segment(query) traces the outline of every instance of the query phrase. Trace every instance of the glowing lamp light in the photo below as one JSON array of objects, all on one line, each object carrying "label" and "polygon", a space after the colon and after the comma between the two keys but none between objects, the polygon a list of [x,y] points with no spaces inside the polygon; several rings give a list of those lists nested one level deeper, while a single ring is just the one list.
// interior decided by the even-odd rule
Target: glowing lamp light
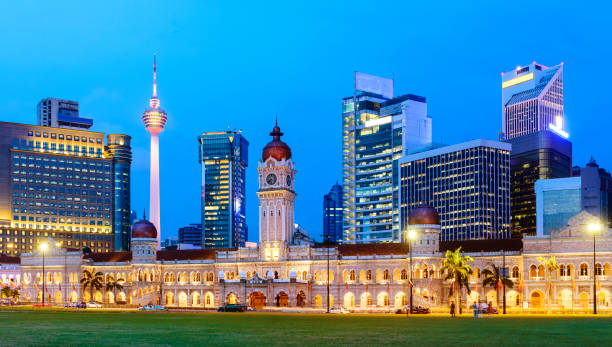
[{"label": "glowing lamp light", "polygon": [[42,252],[46,252],[48,249],[48,244],[46,242],[42,242],[39,246],[39,248]]},{"label": "glowing lamp light", "polygon": [[593,222],[595,223],[591,223],[588,225],[588,229],[591,233],[595,234],[599,232],[602,228],[601,224],[598,222]]},{"label": "glowing lamp light", "polygon": [[417,234],[416,231],[412,230],[409,230],[408,233],[408,238],[411,240],[415,240],[417,238]]}]

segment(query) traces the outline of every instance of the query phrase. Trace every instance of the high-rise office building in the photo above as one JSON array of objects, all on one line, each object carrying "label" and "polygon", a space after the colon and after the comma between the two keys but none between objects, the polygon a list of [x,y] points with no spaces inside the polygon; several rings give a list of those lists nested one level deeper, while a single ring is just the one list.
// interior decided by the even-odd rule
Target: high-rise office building
[{"label": "high-rise office building", "polygon": [[343,209],[342,200],[343,196],[342,191],[342,187],[337,183],[332,186],[329,193],[324,195],[323,204],[323,232],[324,242],[329,242],[334,243],[342,241],[343,233]]},{"label": "high-rise office building", "polygon": [[354,96],[342,99],[343,153],[343,243],[396,242],[400,240],[398,209],[398,159],[408,150],[420,147],[431,142],[432,132],[432,120],[427,114],[427,103],[424,97],[410,94],[394,97],[393,80],[356,72],[355,78]]},{"label": "high-rise office building", "polygon": [[527,235],[536,235],[536,197],[534,184],[539,179],[562,178],[571,176],[571,167],[572,143],[552,131],[543,130],[538,132],[516,137],[506,141],[512,145],[511,158],[511,198],[512,232],[516,235],[522,234]]},{"label": "high-rise office building", "polygon": [[[66,247],[80,248],[87,247],[96,252],[115,251],[115,231],[123,246],[123,221],[129,220],[129,183],[129,163],[130,151],[129,137],[125,135],[107,135],[108,146],[105,150],[103,133],[52,127],[0,122],[0,253],[15,255],[25,252],[33,252],[40,240],[50,237]],[[114,145],[115,139],[123,139],[123,145]],[[117,185],[118,176],[123,182]]]},{"label": "high-rise office building", "polygon": [[534,62],[526,66],[519,66],[513,70],[502,73],[502,101],[503,139],[512,144],[511,159],[511,197],[512,233],[517,234],[536,235],[536,198],[534,186],[536,180],[543,179],[568,177],[571,173],[571,144],[567,139],[569,135],[564,127],[565,122],[563,96],[563,63],[549,68]]},{"label": "high-rise office building", "polygon": [[199,161],[202,166],[201,203],[201,216],[203,248],[224,248],[243,247],[248,235],[246,220],[246,199],[245,172],[248,165],[248,141],[238,132],[232,131],[202,133],[198,138],[199,144]]},{"label": "high-rise office building", "polygon": [[179,228],[178,233],[178,243],[183,244],[191,244],[195,246],[202,246],[202,225],[199,223],[193,223],[187,226]]},{"label": "high-rise office building", "polygon": [[107,144],[105,148],[106,157],[112,159],[112,168],[114,189],[113,204],[113,226],[115,241],[115,251],[128,251],[130,247],[132,219],[130,204],[131,165],[132,157],[130,141],[131,137],[127,135],[115,134],[109,134],[107,137]]},{"label": "high-rise office building", "polygon": [[37,106],[37,115],[38,125],[43,126],[68,129],[77,130],[88,130],[93,124],[93,120],[88,118],[79,117],[79,106],[78,102],[53,98],[47,98],[40,101]]},{"label": "high-rise office building", "polygon": [[149,106],[142,115],[142,119],[145,125],[146,129],[150,134],[151,141],[150,150],[150,222],[155,225],[157,232],[158,249],[161,249],[161,228],[160,205],[159,159],[159,134],[164,129],[167,119],[167,114],[160,106],[160,101],[157,97],[156,72],[156,59],[154,55],[153,76],[153,93],[150,99]]},{"label": "high-rise office building", "polygon": [[400,159],[400,226],[404,231],[409,224],[408,217],[411,211],[423,206],[431,206],[439,213],[441,230],[440,240],[445,241],[510,238],[510,145],[506,143],[480,139],[406,155]]},{"label": "high-rise office building", "polygon": [[553,67],[547,67],[534,62],[524,67],[519,66],[513,70],[502,73],[502,101],[503,133],[506,140],[544,130],[552,130],[566,136],[564,128],[563,79],[563,63]]}]

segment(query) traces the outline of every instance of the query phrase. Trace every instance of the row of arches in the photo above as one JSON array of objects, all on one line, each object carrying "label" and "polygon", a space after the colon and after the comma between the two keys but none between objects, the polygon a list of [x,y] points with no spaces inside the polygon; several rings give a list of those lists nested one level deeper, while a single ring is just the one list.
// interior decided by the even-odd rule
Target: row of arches
[{"label": "row of arches", "polygon": [[[546,275],[546,268],[541,264],[537,266],[533,263],[529,268],[529,277],[532,279],[543,279]],[[556,272],[558,276],[563,277],[570,277],[574,276],[574,264],[558,264],[559,268]],[[598,276],[610,277],[611,273],[611,267],[609,263],[601,264],[603,263],[596,263],[594,271],[595,275]],[[589,263],[583,262],[579,265],[578,272],[578,276],[584,277],[593,275],[593,270],[592,266],[589,270]]]},{"label": "row of arches", "polygon": [[[392,280],[396,281],[409,280],[408,269],[394,269],[393,272],[392,277],[389,269],[377,269],[374,273],[371,269],[365,270],[359,270],[358,277],[355,270],[351,269],[352,270],[344,270],[342,279],[344,283],[358,282],[357,280],[361,283],[367,283],[375,280],[378,283]],[[429,278],[437,278],[437,274],[434,265],[423,265],[421,266],[417,265],[414,269],[413,276],[414,279]],[[315,280],[317,280],[317,272],[315,272]],[[322,280],[327,280],[324,276]]]},{"label": "row of arches", "polygon": [[185,291],[181,291],[176,294],[172,291],[166,291],[164,295],[164,304],[168,306],[189,307],[187,306],[196,307],[202,307],[210,308],[215,307],[214,296],[212,292],[208,291],[204,293],[204,297],[202,301],[202,294],[198,291],[194,291],[188,295]]}]

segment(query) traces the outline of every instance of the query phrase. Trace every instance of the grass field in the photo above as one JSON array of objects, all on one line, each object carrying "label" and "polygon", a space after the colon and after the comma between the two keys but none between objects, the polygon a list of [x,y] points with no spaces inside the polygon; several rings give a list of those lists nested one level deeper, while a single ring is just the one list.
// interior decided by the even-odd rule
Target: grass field
[{"label": "grass field", "polygon": [[320,346],[353,345],[367,346],[408,344],[425,346],[438,345],[585,345],[612,345],[612,317],[498,317],[476,320],[466,317],[452,319],[446,316],[417,316],[410,318],[399,315],[340,315],[269,313],[174,313],[104,312],[0,311],[1,332],[0,345],[171,345],[313,345]]}]

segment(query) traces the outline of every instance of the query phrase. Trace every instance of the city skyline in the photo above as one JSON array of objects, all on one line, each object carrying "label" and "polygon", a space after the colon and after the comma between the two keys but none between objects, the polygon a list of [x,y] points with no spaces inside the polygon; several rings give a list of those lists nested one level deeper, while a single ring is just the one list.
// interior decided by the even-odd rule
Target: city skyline
[{"label": "city skyline", "polygon": [[[3,121],[35,124],[37,100],[50,97],[79,101],[83,115],[95,119],[92,130],[108,133],[123,133],[131,136],[134,154],[132,184],[132,208],[140,213],[148,204],[148,134],[143,130],[139,116],[150,89],[150,55],[156,51],[162,61],[164,106],[172,116],[164,135],[161,153],[162,238],[176,234],[178,227],[199,221],[200,206],[199,187],[200,169],[193,143],[200,132],[240,128],[251,141],[251,155],[259,152],[266,142],[270,124],[276,113],[300,166],[300,195],[296,200],[296,220],[320,240],[322,213],[317,207],[331,184],[341,178],[341,118],[338,102],[351,87],[353,71],[357,70],[388,77],[395,75],[398,91],[426,96],[431,115],[436,120],[432,139],[451,144],[478,138],[495,139],[502,128],[499,114],[500,72],[535,60],[548,66],[564,61],[566,128],[574,145],[574,165],[584,166],[592,153],[604,168],[612,167],[604,145],[596,139],[605,137],[604,130],[612,125],[606,114],[610,107],[604,82],[581,66],[603,65],[611,56],[609,38],[598,27],[598,20],[579,24],[580,18],[571,18],[580,30],[563,32],[571,38],[550,38],[549,42],[523,42],[519,49],[508,51],[504,41],[527,35],[535,24],[509,29],[496,28],[471,42],[460,40],[454,45],[465,45],[462,51],[435,58],[437,48],[431,43],[442,35],[460,38],[487,23],[467,25],[451,35],[447,31],[454,22],[443,24],[449,13],[440,13],[437,18],[444,29],[437,32],[416,31],[424,36],[416,40],[427,49],[427,54],[397,47],[386,53],[369,53],[360,58],[341,55],[337,45],[345,33],[358,27],[334,28],[323,42],[288,43],[278,55],[251,51],[258,44],[272,51],[275,44],[290,34],[304,35],[288,19],[274,17],[273,24],[254,26],[258,34],[274,32],[279,27],[288,27],[288,33],[271,39],[260,38],[251,42],[237,41],[244,46],[239,50],[224,41],[236,40],[238,32],[229,30],[231,23],[245,19],[250,9],[236,10],[236,17],[201,41],[184,31],[191,27],[207,34],[215,24],[213,17],[208,25],[200,25],[189,15],[162,10],[155,4],[155,15],[149,16],[145,8],[128,8],[117,17],[129,16],[133,28],[141,26],[133,35],[153,42],[131,46],[132,38],[110,44],[122,30],[98,29],[90,33],[100,45],[87,53],[78,51],[79,45],[91,44],[80,34],[75,34],[75,46],[65,50],[46,50],[48,55],[30,54],[41,50],[37,43],[53,34],[67,40],[72,35],[63,26],[53,27],[40,39],[25,39],[38,32],[33,28],[14,35],[15,40],[7,43],[8,50],[16,53],[0,58],[0,73],[6,76],[0,104]],[[247,222],[250,227],[249,241],[257,240],[256,182],[247,181]],[[405,28],[391,25],[389,38],[380,38],[380,45],[409,37],[410,30],[418,30],[419,20]],[[151,30],[133,15],[140,10],[143,18],[152,18],[162,25]],[[9,20],[0,25],[7,32],[20,29],[23,25]],[[502,11],[498,8],[462,14],[481,17]],[[331,24],[340,7],[322,15],[323,24]],[[248,60],[228,57],[243,50],[250,55]],[[364,11],[355,6],[344,15],[360,15]],[[554,9],[545,15],[552,17],[571,11]],[[175,42],[163,33],[178,33],[182,39]],[[204,65],[200,58],[216,50],[223,53],[207,58]],[[333,52],[330,58],[315,46],[322,45]],[[213,43],[201,48],[190,46],[193,41]],[[306,12],[302,19],[315,15],[313,9],[297,8]],[[373,29],[365,38],[378,39],[379,31]],[[165,13],[173,19],[167,25],[158,13]],[[101,20],[110,18],[112,10],[99,13]],[[307,108],[301,107],[305,95],[312,97]],[[316,27],[313,35],[323,37],[324,30]],[[46,9],[43,5],[33,12],[42,16]],[[470,48],[484,44],[486,48],[470,52]],[[247,176],[253,178],[254,166],[248,168]],[[307,53],[303,60],[291,60],[302,53]],[[29,42],[32,48],[22,46],[17,40]],[[227,12],[231,9],[219,7],[214,11]],[[581,56],[590,50],[597,54]],[[434,11],[426,8],[416,8],[422,11]],[[201,72],[195,69],[207,65]]]}]

